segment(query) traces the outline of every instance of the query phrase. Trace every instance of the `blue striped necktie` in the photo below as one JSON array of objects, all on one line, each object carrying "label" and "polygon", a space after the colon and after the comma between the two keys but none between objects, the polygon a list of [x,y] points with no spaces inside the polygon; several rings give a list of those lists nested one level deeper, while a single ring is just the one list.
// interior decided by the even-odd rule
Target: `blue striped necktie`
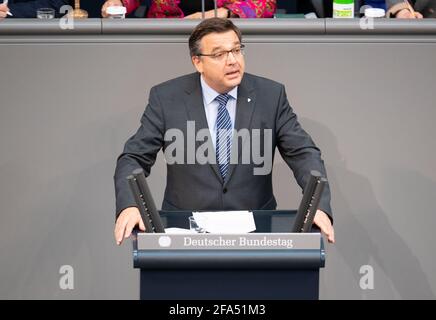
[{"label": "blue striped necktie", "polygon": [[230,159],[231,142],[232,134],[232,125],[230,116],[228,111],[226,107],[228,101],[230,97],[228,94],[221,94],[214,99],[219,103],[216,125],[217,130],[216,135],[216,154],[219,170],[224,181],[228,171]]}]

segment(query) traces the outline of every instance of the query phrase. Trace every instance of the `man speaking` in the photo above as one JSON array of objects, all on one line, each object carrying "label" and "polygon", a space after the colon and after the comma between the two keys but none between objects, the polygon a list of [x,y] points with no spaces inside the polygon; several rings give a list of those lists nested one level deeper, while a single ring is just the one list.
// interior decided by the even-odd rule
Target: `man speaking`
[{"label": "man speaking", "polygon": [[[116,211],[115,239],[118,245],[130,235],[136,224],[141,230],[145,229],[126,178],[134,169],[143,168],[146,175],[150,173],[158,152],[163,149],[167,162],[167,182],[162,206],[162,210],[274,210],[277,205],[272,188],[272,161],[276,147],[292,171],[298,183],[303,189],[313,169],[326,174],[320,151],[309,136],[301,127],[287,100],[284,86],[271,80],[245,73],[244,47],[240,30],[228,19],[212,18],[203,21],[194,29],[189,39],[190,56],[197,72],[168,81],[151,88],[149,96],[149,102],[142,116],[139,130],[126,142],[123,152],[118,159],[115,173]],[[327,184],[323,192],[314,222],[327,237],[329,242],[334,242],[334,234],[330,204],[330,190]],[[262,163],[257,161],[264,155]]]}]

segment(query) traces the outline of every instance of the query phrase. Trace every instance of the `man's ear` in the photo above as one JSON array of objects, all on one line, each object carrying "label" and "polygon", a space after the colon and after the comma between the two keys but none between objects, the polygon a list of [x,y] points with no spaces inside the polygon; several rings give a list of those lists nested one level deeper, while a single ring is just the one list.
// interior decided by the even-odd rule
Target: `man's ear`
[{"label": "man's ear", "polygon": [[190,59],[192,59],[192,62],[194,66],[199,73],[202,73],[203,69],[203,66],[201,58],[197,56],[194,56]]}]

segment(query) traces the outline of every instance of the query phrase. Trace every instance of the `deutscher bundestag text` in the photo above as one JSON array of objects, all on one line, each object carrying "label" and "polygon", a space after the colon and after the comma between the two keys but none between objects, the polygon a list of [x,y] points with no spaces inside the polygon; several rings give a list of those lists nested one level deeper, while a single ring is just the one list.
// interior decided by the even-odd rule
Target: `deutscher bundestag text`
[{"label": "deutscher bundestag text", "polygon": [[209,247],[234,247],[238,246],[247,247],[281,247],[290,249],[293,248],[293,241],[290,239],[281,239],[283,238],[270,239],[265,236],[261,239],[250,239],[241,235],[238,239],[224,239],[220,236],[219,238],[215,239],[193,239],[192,237],[186,236],[184,239],[184,246]]}]

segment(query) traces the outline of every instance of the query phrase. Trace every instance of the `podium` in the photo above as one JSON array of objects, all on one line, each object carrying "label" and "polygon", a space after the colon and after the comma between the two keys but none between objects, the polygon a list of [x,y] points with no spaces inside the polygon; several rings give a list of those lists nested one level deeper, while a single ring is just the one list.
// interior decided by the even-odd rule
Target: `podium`
[{"label": "podium", "polygon": [[[151,300],[260,300],[319,299],[319,269],[325,266],[325,252],[322,238],[319,233],[289,233],[292,227],[296,211],[253,211],[257,231],[249,234],[237,235],[191,234],[186,235],[155,233],[135,233],[133,239],[133,267],[140,269],[140,299]],[[237,239],[256,237],[267,241],[269,236],[279,240],[275,243],[287,244],[292,243],[291,247],[238,247],[206,248],[202,247],[180,248],[175,249],[168,246],[168,241],[184,241],[179,238],[186,236],[201,239],[205,237],[213,238],[218,244],[218,239]],[[188,229],[188,217],[193,213],[185,211],[161,211],[160,214],[165,227],[176,227]],[[151,243],[152,247],[144,247],[143,243]],[[153,247],[153,240],[160,245]]]}]

